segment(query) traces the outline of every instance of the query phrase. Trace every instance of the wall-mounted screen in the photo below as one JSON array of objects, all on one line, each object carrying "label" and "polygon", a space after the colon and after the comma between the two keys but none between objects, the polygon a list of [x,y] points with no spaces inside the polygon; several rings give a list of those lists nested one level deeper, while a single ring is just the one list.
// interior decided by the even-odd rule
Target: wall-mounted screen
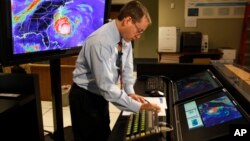
[{"label": "wall-mounted screen", "polygon": [[0,16],[1,23],[0,27],[1,33],[1,62],[3,65],[8,64],[12,64],[40,60],[49,59],[53,57],[59,57],[69,55],[73,55],[78,53],[82,44],[87,36],[104,24],[107,20],[108,14],[108,7],[110,4],[110,0],[2,0],[0,3]]}]

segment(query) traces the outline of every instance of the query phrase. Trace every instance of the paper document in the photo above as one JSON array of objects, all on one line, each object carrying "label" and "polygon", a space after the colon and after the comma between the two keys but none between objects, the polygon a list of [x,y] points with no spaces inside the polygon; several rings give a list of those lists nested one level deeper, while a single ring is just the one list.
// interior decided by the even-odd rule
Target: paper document
[{"label": "paper document", "polygon": [[[161,110],[158,114],[158,116],[166,116],[165,108],[166,110],[167,108],[166,98],[164,97],[144,97],[145,99],[151,103],[154,103],[158,105],[159,107],[160,105]],[[122,115],[124,116],[128,116],[129,115],[133,113],[128,111],[123,111]]]}]

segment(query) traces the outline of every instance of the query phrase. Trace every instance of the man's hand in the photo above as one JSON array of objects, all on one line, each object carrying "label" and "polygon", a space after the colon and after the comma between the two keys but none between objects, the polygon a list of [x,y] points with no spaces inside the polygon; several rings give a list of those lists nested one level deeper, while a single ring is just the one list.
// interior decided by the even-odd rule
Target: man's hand
[{"label": "man's hand", "polygon": [[160,108],[157,104],[149,103],[143,103],[141,106],[140,111],[145,110],[154,110],[158,112],[162,111],[161,110]]},{"label": "man's hand", "polygon": [[137,101],[142,103],[146,103],[146,102],[143,96],[142,96],[135,94],[128,94],[128,96]]},{"label": "man's hand", "polygon": [[144,97],[136,94],[128,94],[128,96],[137,101],[142,103],[140,110],[154,110],[158,112],[160,112],[161,109],[160,108],[157,104],[147,102]]}]

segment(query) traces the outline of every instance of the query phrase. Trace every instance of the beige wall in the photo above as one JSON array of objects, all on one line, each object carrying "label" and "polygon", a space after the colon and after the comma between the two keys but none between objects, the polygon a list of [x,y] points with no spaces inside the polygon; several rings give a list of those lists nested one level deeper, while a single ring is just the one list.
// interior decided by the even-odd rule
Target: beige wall
[{"label": "beige wall", "polygon": [[137,58],[156,58],[157,56],[158,37],[158,20],[159,22],[158,15],[158,0],[141,0],[148,9],[149,12],[151,17],[152,23],[144,33],[142,34],[140,39],[135,41],[134,44],[134,57]]},{"label": "beige wall", "polygon": [[[151,17],[153,14],[153,24],[143,35],[141,39],[135,42],[135,46],[134,53],[135,58],[157,58],[157,54],[156,52],[158,44],[158,26],[175,26],[179,27],[183,31],[199,31],[209,36],[209,48],[229,47],[233,48],[238,49],[240,44],[241,33],[242,23],[243,19],[206,19],[201,20],[201,19],[197,20],[197,27],[191,28],[184,27],[184,8],[185,10],[184,4],[185,0],[141,0],[149,6]],[[170,7],[170,2],[174,2],[176,8],[172,9]]]}]

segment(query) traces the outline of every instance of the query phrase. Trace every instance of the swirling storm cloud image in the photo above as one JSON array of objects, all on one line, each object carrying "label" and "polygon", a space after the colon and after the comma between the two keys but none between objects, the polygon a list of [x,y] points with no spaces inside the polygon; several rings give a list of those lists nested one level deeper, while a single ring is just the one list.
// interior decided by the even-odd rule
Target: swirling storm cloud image
[{"label": "swirling storm cloud image", "polygon": [[180,99],[196,95],[209,91],[218,87],[218,85],[208,72],[200,72],[202,73],[198,73],[191,76],[186,77],[178,81],[177,82],[178,95]]},{"label": "swirling storm cloud image", "polygon": [[199,105],[198,108],[201,114],[201,116],[205,126],[208,127],[209,127],[229,121],[243,117],[242,116],[240,112],[239,112],[235,106],[230,100],[227,96],[223,96],[218,98],[207,102]]},{"label": "swirling storm cloud image", "polygon": [[105,0],[11,0],[12,12],[12,27],[14,50],[14,54],[22,54],[31,52],[35,52],[51,50],[62,49],[66,49],[74,47],[81,46],[86,37],[98,28],[104,23],[104,10]]}]

